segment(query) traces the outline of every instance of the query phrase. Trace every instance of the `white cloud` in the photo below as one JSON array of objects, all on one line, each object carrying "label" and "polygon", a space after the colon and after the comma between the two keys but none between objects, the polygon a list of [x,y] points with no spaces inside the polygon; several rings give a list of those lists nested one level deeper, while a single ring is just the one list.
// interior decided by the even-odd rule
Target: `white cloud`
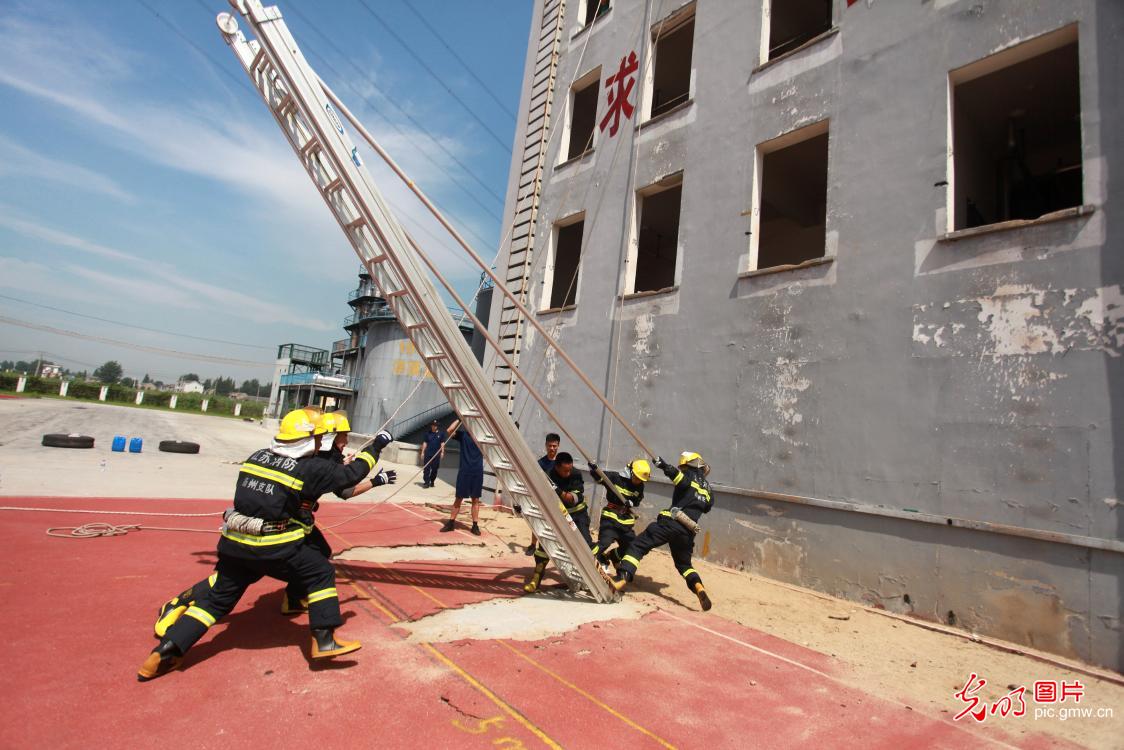
[{"label": "white cloud", "polygon": [[127,264],[118,272],[99,271],[71,264],[65,266],[69,271],[99,283],[116,294],[125,293],[131,295],[134,300],[175,305],[189,309],[213,311],[218,306],[233,317],[259,322],[273,322],[294,324],[310,330],[330,331],[338,327],[334,323],[305,316],[290,307],[261,300],[245,293],[194,279],[186,275],[183,268],[151,260],[67,233],[3,212],[0,205],[0,224],[24,235]]},{"label": "white cloud", "polygon": [[96,171],[50,157],[23,146],[0,134],[0,175],[7,174],[44,180],[77,188],[84,191],[103,194],[126,203],[134,203],[136,198],[112,179]]}]

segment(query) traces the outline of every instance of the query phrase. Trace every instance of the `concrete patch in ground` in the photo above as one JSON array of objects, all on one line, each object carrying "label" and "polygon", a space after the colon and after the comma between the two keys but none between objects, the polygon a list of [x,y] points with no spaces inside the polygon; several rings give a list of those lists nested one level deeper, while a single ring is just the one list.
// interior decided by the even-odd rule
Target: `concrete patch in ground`
[{"label": "concrete patch in ground", "polygon": [[488,559],[497,556],[494,552],[488,550],[483,543],[475,544],[423,545],[412,545],[376,547],[354,547],[335,555],[333,559],[339,560],[384,563],[414,561]]},{"label": "concrete patch in ground", "polygon": [[630,597],[610,605],[548,596],[533,596],[514,599],[496,599],[464,606],[454,610],[445,610],[413,622],[401,623],[394,625],[410,632],[408,640],[412,642],[447,642],[468,639],[479,640],[502,639],[533,641],[574,630],[585,624],[609,620],[637,619],[652,610],[651,606]]}]

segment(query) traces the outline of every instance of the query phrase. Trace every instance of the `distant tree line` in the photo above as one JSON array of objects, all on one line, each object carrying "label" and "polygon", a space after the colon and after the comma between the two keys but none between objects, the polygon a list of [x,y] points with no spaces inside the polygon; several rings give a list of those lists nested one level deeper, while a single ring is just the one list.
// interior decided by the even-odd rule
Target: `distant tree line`
[{"label": "distant tree line", "polygon": [[[110,385],[119,385],[133,388],[149,384],[162,390],[175,385],[152,379],[147,372],[141,380],[124,376],[123,367],[116,360],[108,360],[88,375],[86,370],[75,372],[65,368],[61,369],[62,378],[82,381],[91,380]],[[222,376],[212,379],[201,379],[197,373],[186,373],[179,378],[180,382],[194,381],[201,383],[205,392],[222,396],[226,396],[237,391],[251,396],[268,395],[271,389],[271,382],[260,382],[257,378],[244,380],[239,387],[234,379]],[[52,365],[50,361],[37,359],[30,361],[0,360],[0,372],[16,372],[32,375],[39,373],[43,364]]]}]

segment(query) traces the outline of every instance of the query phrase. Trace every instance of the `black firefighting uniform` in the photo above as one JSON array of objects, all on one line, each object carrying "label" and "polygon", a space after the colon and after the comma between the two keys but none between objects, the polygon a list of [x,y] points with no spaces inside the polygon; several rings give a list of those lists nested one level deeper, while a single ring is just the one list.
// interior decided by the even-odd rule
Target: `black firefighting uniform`
[{"label": "black firefighting uniform", "polygon": [[669,467],[663,470],[674,485],[671,508],[661,511],[656,521],[648,525],[629,547],[623,557],[619,572],[625,580],[632,580],[641,559],[655,547],[668,544],[676,568],[684,578],[688,587],[693,591],[696,583],[701,583],[701,576],[690,566],[695,536],[673,517],[672,509],[677,508],[697,523],[702,514],[710,511],[712,502],[709,485],[702,470],[691,467]]},{"label": "black firefighting uniform", "polygon": [[[569,477],[563,478],[557,472],[557,465],[546,474],[549,480],[554,486],[560,500],[564,492],[572,493],[575,499],[572,503],[562,502],[565,511],[574,522],[579,533],[591,548],[593,545],[590,530],[590,518],[584,492],[584,483],[580,470],[573,468]],[[534,552],[536,565],[547,562],[549,558],[541,543],[537,543]]]},{"label": "black firefighting uniform", "polygon": [[[644,495],[644,484],[635,485],[630,479],[615,471],[602,470],[607,482],[594,475],[594,479],[604,486],[608,493],[606,497],[606,506],[601,512],[597,542],[590,548],[601,564],[611,560],[619,565],[621,551],[626,550],[636,537],[634,529],[637,520],[631,509],[640,505]],[[621,499],[627,504],[622,506]]]},{"label": "black firefighting uniform", "polygon": [[305,542],[313,526],[311,506],[320,495],[354,486],[373,468],[377,458],[363,451],[351,464],[343,465],[315,455],[293,460],[263,448],[245,460],[238,477],[233,506],[240,513],[276,524],[280,529],[259,537],[225,530],[218,544],[218,561],[212,583],[168,630],[164,640],[174,642],[183,654],[219,619],[230,612],[248,587],[265,576],[299,583],[308,594],[310,629],[334,629],[342,624],[333,565],[314,547]]},{"label": "black firefighting uniform", "polygon": [[[213,573],[208,577],[198,582],[178,595],[177,599],[180,604],[189,605],[199,599],[213,587],[217,574]],[[314,526],[305,538],[305,543],[316,549],[328,560],[332,559],[333,551],[323,534],[318,527]],[[291,604],[296,606],[299,601],[305,598],[305,593],[300,585],[290,581],[286,588],[286,597]],[[343,461],[343,453],[334,447],[328,451],[321,451],[317,455],[341,465]],[[302,509],[310,499],[306,492],[302,490],[301,495],[301,501]],[[318,496],[312,498],[311,512],[315,512],[318,507]],[[334,493],[345,500],[342,493],[349,488],[345,488]]]}]

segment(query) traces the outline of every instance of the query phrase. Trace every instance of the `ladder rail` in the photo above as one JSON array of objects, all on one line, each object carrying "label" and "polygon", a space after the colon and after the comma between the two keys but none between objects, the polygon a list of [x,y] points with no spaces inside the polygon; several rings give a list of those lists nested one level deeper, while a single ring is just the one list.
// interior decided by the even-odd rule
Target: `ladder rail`
[{"label": "ladder rail", "polygon": [[407,235],[383,200],[327,99],[318,78],[303,57],[276,7],[263,8],[259,0],[236,0],[235,5],[256,32],[257,41],[247,42],[232,15],[220,15],[220,28],[343,231],[449,400],[489,460],[504,491],[522,500],[529,524],[543,540],[548,553],[573,590],[584,588],[598,601],[615,600],[615,593],[602,577],[588,547],[560,505],[552,487],[523,438],[495,394],[420,263]]}]

